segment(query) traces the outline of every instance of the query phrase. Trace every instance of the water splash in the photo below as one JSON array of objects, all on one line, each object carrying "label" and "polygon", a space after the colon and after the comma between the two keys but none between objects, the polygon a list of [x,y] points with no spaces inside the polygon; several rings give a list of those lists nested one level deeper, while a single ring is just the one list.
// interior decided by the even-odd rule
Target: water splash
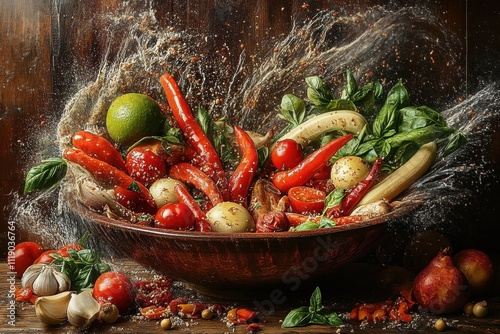
[{"label": "water splash", "polygon": [[[415,105],[426,103],[437,110],[441,110],[451,126],[464,132],[470,140],[465,148],[437,162],[430,173],[424,177],[406,193],[405,198],[426,199],[425,208],[392,228],[399,229],[403,224],[412,231],[437,225],[442,229],[453,229],[457,234],[468,235],[470,227],[458,228],[462,215],[474,217],[474,206],[483,191],[494,191],[498,183],[497,176],[492,172],[491,149],[497,130],[492,124],[498,124],[499,90],[494,83],[457,104],[458,97],[464,97],[465,83],[461,59],[463,49],[457,36],[450,32],[441,20],[424,8],[410,7],[396,9],[374,7],[366,11],[350,16],[339,16],[332,12],[322,12],[308,22],[295,22],[290,32],[267,53],[259,55],[250,76],[245,75],[248,69],[246,54],[242,52],[239,63],[232,67],[224,54],[204,58],[208,39],[171,28],[161,28],[152,9],[145,10],[132,21],[126,10],[101,18],[109,22],[108,41],[114,41],[114,31],[123,31],[118,54],[111,60],[110,51],[105,56],[94,80],[77,91],[67,102],[63,115],[57,126],[57,145],[60,150],[70,145],[70,135],[77,130],[85,129],[104,134],[104,116],[111,101],[120,94],[133,91],[145,93],[164,103],[164,97],[157,78],[164,72],[176,73],[181,87],[191,105],[202,105],[214,115],[226,116],[248,129],[262,131],[280,125],[276,108],[285,92],[304,97],[304,77],[318,74],[340,90],[345,70],[350,69],[357,78],[362,80],[382,79],[387,87],[402,77]],[[67,240],[77,239],[85,228],[82,222],[70,214],[65,206],[64,195],[72,189],[68,181],[63,187],[25,199],[20,197],[13,202],[11,218],[23,229],[39,235],[51,245],[63,244]],[[223,97],[223,103],[216,103],[217,97]],[[43,203],[49,203],[49,209],[43,209]],[[215,66],[213,57],[219,57]],[[106,251],[106,247],[100,245],[101,251]],[[76,78],[86,75],[76,73]]]}]

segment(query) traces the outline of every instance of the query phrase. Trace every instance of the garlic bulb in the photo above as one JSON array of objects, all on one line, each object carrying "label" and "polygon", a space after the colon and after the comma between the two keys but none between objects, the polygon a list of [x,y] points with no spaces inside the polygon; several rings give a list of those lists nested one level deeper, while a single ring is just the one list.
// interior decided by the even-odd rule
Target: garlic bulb
[{"label": "garlic bulb", "polygon": [[35,302],[35,312],[38,318],[44,323],[52,325],[56,325],[65,322],[67,318],[67,310],[69,302],[70,301],[72,292],[70,291],[66,291],[54,295],[38,297]]},{"label": "garlic bulb", "polygon": [[89,326],[97,319],[100,309],[100,305],[94,298],[91,293],[91,290],[86,290],[78,294],[73,294],[67,308],[67,317],[69,322],[73,325],[77,327],[83,327],[85,328]]},{"label": "garlic bulb", "polygon": [[22,277],[21,283],[23,287],[29,287],[33,289],[33,293],[38,296],[48,296],[69,290],[71,285],[68,277],[63,273],[59,271],[57,267],[45,264],[34,264],[27,268]]}]

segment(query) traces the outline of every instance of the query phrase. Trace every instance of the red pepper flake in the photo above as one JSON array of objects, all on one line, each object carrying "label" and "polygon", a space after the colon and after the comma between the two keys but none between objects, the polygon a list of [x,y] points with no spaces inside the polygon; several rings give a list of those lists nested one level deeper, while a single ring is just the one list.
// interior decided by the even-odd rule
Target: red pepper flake
[{"label": "red pepper flake", "polygon": [[152,280],[144,281],[140,281],[133,284],[137,292],[136,297],[136,301],[139,307],[145,307],[153,305],[158,306],[163,306],[165,307],[173,300],[172,289],[173,280],[167,277],[161,276],[160,277],[156,277]]},{"label": "red pepper flake", "polygon": [[34,294],[32,288],[28,287],[22,288],[20,288],[16,286],[15,289],[15,300],[18,302],[29,302],[33,304],[35,304],[35,302],[38,297],[38,296]]},{"label": "red pepper flake", "polygon": [[165,314],[166,308],[162,306],[160,307],[152,305],[144,308],[141,308],[140,311],[141,315],[150,320],[156,320],[162,318]]}]

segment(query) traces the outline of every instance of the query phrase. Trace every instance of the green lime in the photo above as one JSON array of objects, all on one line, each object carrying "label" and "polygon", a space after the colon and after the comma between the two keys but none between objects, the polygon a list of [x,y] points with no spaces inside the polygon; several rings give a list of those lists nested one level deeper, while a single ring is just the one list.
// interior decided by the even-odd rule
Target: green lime
[{"label": "green lime", "polygon": [[109,107],[106,118],[106,128],[112,140],[121,145],[129,146],[136,142],[142,138],[147,136],[162,135],[165,120],[165,116],[157,102],[149,96],[138,93],[127,93],[116,98]]}]

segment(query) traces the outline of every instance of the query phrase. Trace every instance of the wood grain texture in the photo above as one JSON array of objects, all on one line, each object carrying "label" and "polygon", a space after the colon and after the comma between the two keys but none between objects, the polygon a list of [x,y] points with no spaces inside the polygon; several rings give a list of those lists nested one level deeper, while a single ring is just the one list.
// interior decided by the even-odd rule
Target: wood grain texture
[{"label": "wood grain texture", "polygon": [[[307,304],[309,296],[302,296],[301,299],[289,299],[284,303],[279,305],[271,312],[263,311],[258,314],[257,322],[261,328],[262,333],[282,334],[301,333],[382,333],[393,334],[402,332],[421,333],[436,332],[432,326],[437,317],[424,312],[418,312],[420,319],[411,330],[402,326],[389,325],[385,323],[371,324],[365,327],[358,321],[345,320],[345,326],[337,328],[315,325],[304,327],[283,329],[280,324],[290,309]],[[488,317],[480,318],[458,314],[446,316],[446,321],[452,326],[447,330],[454,333],[497,333],[500,325],[500,298],[492,297],[487,299],[489,310]],[[5,320],[0,323],[0,333],[20,333],[24,332],[35,333],[69,333],[79,331],[68,323],[56,326],[43,325],[35,315],[34,306],[28,303],[16,303],[15,326],[8,325]],[[164,332],[159,326],[159,321],[140,320],[132,314],[121,317],[118,322],[112,325],[107,325],[97,322],[84,333],[160,333]],[[355,303],[366,299],[366,287],[361,287],[357,290],[341,292],[342,285],[330,291],[322,286],[322,294],[325,306],[339,314],[349,312]],[[175,333],[247,333],[246,325],[239,325],[229,328],[221,318],[215,318],[207,321],[200,319],[190,320],[168,332]],[[115,259],[112,265],[125,273],[135,281],[151,279],[154,273],[146,270],[135,263],[125,259]],[[227,307],[244,307],[256,310],[255,301],[216,300],[198,295],[187,287],[178,287],[192,301],[198,301],[206,303],[218,303]],[[6,262],[0,262],[0,291],[5,292],[9,290],[9,276],[6,270]],[[0,296],[0,318],[6,319],[9,313],[8,308],[11,299],[6,292]],[[357,279],[337,284],[351,284],[367,281],[367,277],[358,277]],[[375,299],[380,302],[386,299]],[[16,284],[20,285],[17,279]],[[364,274],[374,274],[368,272]]]}]

